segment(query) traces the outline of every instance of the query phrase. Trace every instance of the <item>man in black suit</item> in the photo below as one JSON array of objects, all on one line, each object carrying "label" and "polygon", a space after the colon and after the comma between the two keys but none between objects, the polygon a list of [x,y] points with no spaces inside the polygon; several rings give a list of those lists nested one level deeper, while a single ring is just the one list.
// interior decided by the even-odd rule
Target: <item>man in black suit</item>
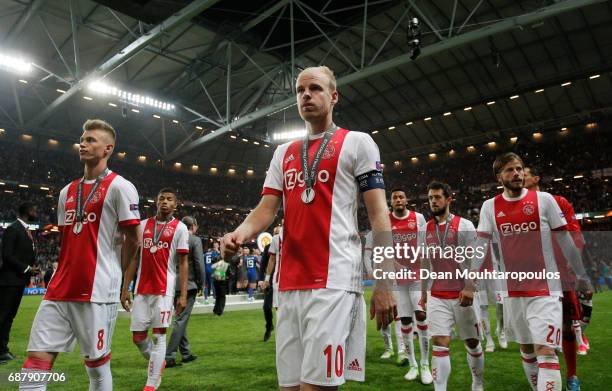
[{"label": "man in black suit", "polygon": [[36,263],[35,245],[32,234],[28,228],[28,222],[34,221],[37,217],[36,206],[30,202],[24,202],[19,207],[17,220],[5,230],[2,242],[2,261],[0,265],[0,363],[4,363],[15,358],[8,348],[9,336],[13,320],[17,313],[23,295],[24,289],[31,277],[39,272],[39,268]]}]

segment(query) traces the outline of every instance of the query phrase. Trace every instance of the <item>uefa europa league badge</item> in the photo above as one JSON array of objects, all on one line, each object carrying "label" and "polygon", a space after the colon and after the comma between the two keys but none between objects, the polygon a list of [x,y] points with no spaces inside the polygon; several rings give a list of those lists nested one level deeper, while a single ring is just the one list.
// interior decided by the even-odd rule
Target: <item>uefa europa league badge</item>
[{"label": "uefa europa league badge", "polygon": [[301,194],[301,198],[303,203],[307,204],[312,203],[315,197],[315,192],[313,188],[311,188],[307,187]]}]

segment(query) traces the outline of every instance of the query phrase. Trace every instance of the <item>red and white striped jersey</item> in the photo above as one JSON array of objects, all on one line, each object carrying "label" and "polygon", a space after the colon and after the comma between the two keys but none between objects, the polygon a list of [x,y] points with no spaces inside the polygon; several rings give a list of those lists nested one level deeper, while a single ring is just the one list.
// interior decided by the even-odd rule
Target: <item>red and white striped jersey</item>
[{"label": "red and white striped jersey", "polygon": [[[58,269],[50,283],[45,296],[47,300],[107,303],[118,302],[122,279],[120,255],[122,236],[118,226],[138,225],[140,219],[138,206],[139,200],[137,192],[133,184],[111,171],[103,180],[85,208],[82,231],[78,234],[73,233],[73,226],[75,222],[77,190],[80,179],[75,180],[61,190],[58,205],[58,222],[62,235]],[[95,180],[84,181],[82,198],[86,199],[94,185]]]},{"label": "red and white striped jersey", "polygon": [[[361,241],[358,233],[357,216],[359,189],[358,176],[381,169],[379,151],[377,146],[369,135],[361,132],[352,132],[340,128],[334,134],[322,155],[314,189],[316,196],[311,204],[302,203],[301,194],[305,188],[301,164],[301,148],[303,140],[298,140],[281,145],[276,149],[267,174],[262,195],[272,194],[282,197],[284,205],[284,217],[282,255],[282,270],[279,287],[280,291],[325,288],[331,288],[358,292],[362,291]],[[323,134],[310,137],[308,152],[310,164],[322,140]]]},{"label": "red and white striped jersey", "polygon": [[[478,230],[478,235],[492,239],[494,259],[498,264],[497,270],[504,272],[558,272],[552,241],[552,231],[566,228],[566,221],[555,199],[548,193],[523,189],[519,197],[511,198],[501,194],[491,199],[485,201],[481,209]],[[561,296],[561,280],[553,278],[549,279],[531,279],[520,282],[516,279],[509,278],[500,280],[505,294],[511,297],[554,296]]]},{"label": "red and white striped jersey", "polygon": [[[163,228],[164,222],[156,221],[155,217],[140,221],[143,236],[136,284],[134,294],[142,294],[174,296],[178,261],[178,254],[189,254],[188,239],[190,235],[185,224],[174,218],[166,225],[157,243],[154,243],[154,227],[156,223],[158,232]],[[155,246],[155,252],[150,251]]]},{"label": "red and white striped jersey", "polygon": [[[407,211],[406,216],[400,217],[395,216],[393,212],[389,213],[393,237],[393,243],[403,245],[405,243],[410,247],[415,248],[424,242],[425,237],[426,221],[422,214],[414,211]],[[406,284],[412,281],[418,281],[420,278],[420,260],[403,259],[397,260],[396,269],[404,269],[414,271],[415,278],[411,280],[403,279],[398,279],[397,283],[401,285]]]},{"label": "red and white striped jersey", "polygon": [[[448,224],[450,224],[444,245],[439,242],[436,230],[436,220],[432,219],[427,222],[426,231],[426,246],[442,246],[443,251],[447,247],[461,248],[475,247],[477,237],[475,228],[472,222],[459,216],[453,216]],[[434,279],[431,288],[431,296],[442,299],[455,299],[459,297],[460,292],[464,287],[464,280],[457,277],[457,270],[465,269],[465,260],[459,263],[457,258],[439,258],[433,257],[429,259],[431,266],[433,272],[437,274],[443,272],[451,273],[454,278]],[[441,238],[446,230],[446,222],[441,222],[438,228]]]}]

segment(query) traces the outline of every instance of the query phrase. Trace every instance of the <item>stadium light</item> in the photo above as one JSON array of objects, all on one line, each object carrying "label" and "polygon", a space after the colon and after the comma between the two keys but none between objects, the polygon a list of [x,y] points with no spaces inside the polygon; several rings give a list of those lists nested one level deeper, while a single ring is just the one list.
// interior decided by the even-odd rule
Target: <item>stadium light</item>
[{"label": "stadium light", "polygon": [[583,178],[583,175],[576,175],[572,178],[577,179],[579,179]]},{"label": "stadium light", "polygon": [[139,113],[141,112],[137,109],[132,108],[131,111],[135,113]]},{"label": "stadium light", "polygon": [[299,130],[295,130],[285,131],[279,132],[272,135],[272,139],[276,141],[289,140],[304,137],[307,133],[306,129],[297,129]]},{"label": "stadium light", "polygon": [[536,95],[538,93],[544,92],[544,90],[542,87],[541,89],[535,90]]},{"label": "stadium light", "polygon": [[49,139],[48,142],[48,144],[54,146],[56,146],[60,143],[57,140],[53,139]]},{"label": "stadium light", "polygon": [[437,157],[436,153],[431,153],[430,152],[429,157],[431,160],[435,160]]},{"label": "stadium light", "polygon": [[0,54],[0,67],[6,70],[14,73],[23,74],[29,74],[32,70],[32,63],[16,57]]},{"label": "stadium light", "polygon": [[453,149],[452,149],[448,152],[449,156],[454,156],[456,153],[457,152]]},{"label": "stadium light", "polygon": [[431,117],[428,117],[424,118],[424,121],[429,121],[433,118]]},{"label": "stadium light", "polygon": [[472,110],[472,107],[470,106],[468,106],[463,109],[464,111],[468,111]]},{"label": "stadium light", "polygon": [[534,132],[533,134],[533,138],[537,140],[541,139],[542,137],[542,133],[538,132]]},{"label": "stadium light", "polygon": [[394,161],[394,165],[397,167],[399,167],[401,164],[401,162],[399,161]]},{"label": "stadium light", "polygon": [[203,127],[199,126],[196,126],[196,129],[201,130],[203,130]]},{"label": "stadium light", "polygon": [[140,155],[139,157],[138,155],[138,160],[141,162],[145,162],[146,160],[146,156],[142,155]]},{"label": "stadium light", "polygon": [[24,134],[20,137],[25,141],[30,141],[32,140],[32,136],[28,134]]},{"label": "stadium light", "polygon": [[562,181],[564,179],[562,178],[554,178],[553,181],[558,182],[558,181]]},{"label": "stadium light", "polygon": [[62,94],[66,93],[66,91],[61,89],[56,89],[56,91]]},{"label": "stadium light", "polygon": [[251,169],[247,169],[246,174],[249,175],[253,175],[254,173],[255,172]]},{"label": "stadium light", "polygon": [[177,120],[172,120],[173,123],[177,124],[180,122]]},{"label": "stadium light", "polygon": [[468,152],[475,152],[476,150],[476,148],[472,145],[470,146],[468,146],[467,149]]},{"label": "stadium light", "polygon": [[509,98],[509,99],[513,100],[519,97],[519,95],[514,95]]},{"label": "stadium light", "polygon": [[50,190],[49,187],[43,186],[42,187],[41,185],[40,190],[48,191]]},{"label": "stadium light", "polygon": [[210,170],[211,173],[215,173],[217,172],[217,168],[215,167],[211,167]]},{"label": "stadium light", "polygon": [[235,169],[231,168],[229,170],[228,168],[228,173],[232,175],[235,174],[236,170],[235,172]]},{"label": "stadium light", "polygon": [[91,101],[94,99],[88,96],[83,96],[84,101],[85,100]]},{"label": "stadium light", "polygon": [[236,139],[238,138],[234,135],[230,135],[230,136],[232,139]]},{"label": "stadium light", "polygon": [[257,141],[253,141],[253,144],[255,145],[259,145],[261,144]]},{"label": "stadium light", "polygon": [[418,162],[418,157],[413,157],[412,156],[411,161],[414,163]]},{"label": "stadium light", "polygon": [[442,115],[445,116],[449,116],[453,113],[449,112],[446,112]]},{"label": "stadium light", "polygon": [[413,122],[411,121],[409,122],[407,122],[406,125],[409,126],[413,125]]},{"label": "stadium light", "polygon": [[570,85],[573,83],[570,81],[566,82],[565,82],[560,85],[563,87],[565,87]]},{"label": "stadium light", "polygon": [[494,102],[496,101],[490,101],[486,103],[486,105],[490,106],[496,103]]},{"label": "stadium light", "polygon": [[515,137],[511,137],[510,140],[512,143],[516,143],[516,142],[518,139],[518,137],[514,136]]},{"label": "stadium light", "polygon": [[182,167],[182,163],[178,162],[175,162],[174,166],[176,167],[174,168],[180,169]]},{"label": "stadium light", "polygon": [[25,184],[19,184],[18,187],[23,188],[29,188],[29,185]]},{"label": "stadium light", "polygon": [[153,114],[153,117],[159,119],[162,117],[156,114]]},{"label": "stadium light", "polygon": [[375,134],[379,133],[379,131],[378,130],[374,130],[370,133]]},{"label": "stadium light", "polygon": [[391,126],[387,128],[389,129],[387,130],[393,130],[397,127],[393,126]]},{"label": "stadium light", "polygon": [[494,141],[490,141],[492,142],[488,142],[487,145],[489,148],[494,149],[496,146],[496,142]]},{"label": "stadium light", "polygon": [[28,84],[28,81],[23,79],[19,79],[18,81],[24,84]]},{"label": "stadium light", "polygon": [[591,80],[599,78],[601,76],[598,74],[596,74],[589,77],[590,81]]},{"label": "stadium light", "polygon": [[164,111],[171,112],[175,110],[175,106],[171,103],[162,101],[143,94],[124,90],[115,86],[100,80],[96,80],[88,84],[87,88],[91,91],[104,95],[117,97],[116,98],[121,102],[129,104],[138,107],[142,107],[147,106],[151,108],[159,109]]},{"label": "stadium light", "polygon": [[114,102],[109,102],[108,105],[112,107],[117,107],[117,104],[113,103]]}]

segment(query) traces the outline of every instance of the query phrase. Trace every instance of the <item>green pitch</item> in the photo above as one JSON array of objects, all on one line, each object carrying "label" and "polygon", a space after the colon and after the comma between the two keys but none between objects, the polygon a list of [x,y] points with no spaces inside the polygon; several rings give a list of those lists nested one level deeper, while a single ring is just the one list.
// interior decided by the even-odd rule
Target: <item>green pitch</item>
[{"label": "green pitch", "polygon": [[[268,343],[262,342],[264,327],[262,310],[227,312],[221,317],[210,315],[193,315],[189,323],[188,334],[197,360],[165,371],[160,390],[276,390],[276,381],[273,337]],[[612,390],[612,374],[609,353],[612,346],[612,291],[595,295],[593,321],[587,332],[591,347],[588,356],[578,356],[578,372],[583,384],[582,390]],[[402,378],[408,368],[395,366],[394,360],[385,362],[378,359],[384,348],[382,339],[373,322],[369,322],[366,371],[366,383],[349,382],[343,390],[433,390],[433,386],[424,386],[417,382],[407,382]],[[115,391],[141,391],[145,383],[147,363],[141,356],[132,342],[128,319],[119,319],[114,333],[112,367]],[[485,375],[485,388],[489,390],[506,390],[510,391],[527,390],[528,386],[523,373],[517,345],[511,343],[507,350],[486,354]],[[6,380],[8,373],[18,371],[24,358],[31,324],[40,301],[40,297],[25,297],[13,327],[10,344],[12,352],[19,356],[14,362],[0,366],[0,390],[16,390],[17,385],[8,385]],[[51,384],[48,390],[66,390],[75,391],[88,389],[88,379],[80,357],[77,352],[60,355],[54,367],[54,371],[66,373],[67,382],[62,384]],[[471,379],[462,343],[454,341],[451,348],[452,373],[448,390],[470,390]],[[493,311],[490,317],[494,324],[495,316]]]}]

